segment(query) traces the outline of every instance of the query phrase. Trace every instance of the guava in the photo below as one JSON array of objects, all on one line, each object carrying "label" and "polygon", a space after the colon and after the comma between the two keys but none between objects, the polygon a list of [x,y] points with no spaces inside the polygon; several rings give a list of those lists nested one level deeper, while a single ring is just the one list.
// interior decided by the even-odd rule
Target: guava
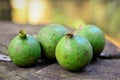
[{"label": "guava", "polygon": [[97,58],[103,50],[105,45],[105,36],[101,29],[94,25],[88,25],[84,27],[81,26],[81,28],[76,30],[75,33],[76,34],[83,36],[88,39],[92,46],[93,50],[93,56],[92,61],[96,60]]},{"label": "guava", "polygon": [[36,37],[40,44],[42,49],[42,54],[43,58],[45,58],[51,60],[56,60],[55,55],[55,49],[58,42],[68,31],[64,26],[57,24],[49,24],[45,26],[41,29],[40,30]]},{"label": "guava", "polygon": [[81,36],[72,34],[73,33],[69,33],[65,35],[58,43],[56,47],[56,58],[59,64],[64,68],[71,71],[80,71],[84,69],[91,61],[93,53],[92,51],[92,47],[88,40],[85,38]]},{"label": "guava", "polygon": [[28,34],[26,34],[26,32],[24,30],[20,30],[19,33],[19,35],[13,38],[10,43],[8,47],[8,53],[12,62],[17,65],[23,67],[27,66],[31,66],[32,64],[36,63],[39,58],[41,55],[41,49],[39,43],[35,38]]}]

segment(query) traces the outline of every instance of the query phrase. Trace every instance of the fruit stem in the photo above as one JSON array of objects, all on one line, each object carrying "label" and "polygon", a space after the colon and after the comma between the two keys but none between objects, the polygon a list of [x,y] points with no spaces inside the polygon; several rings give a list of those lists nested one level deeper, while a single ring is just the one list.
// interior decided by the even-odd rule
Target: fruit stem
[{"label": "fruit stem", "polygon": [[69,36],[67,37],[72,38],[73,37],[73,33],[71,32],[67,33],[66,36]]},{"label": "fruit stem", "polygon": [[26,32],[25,31],[21,29],[19,32],[19,37],[25,39],[26,37]]}]

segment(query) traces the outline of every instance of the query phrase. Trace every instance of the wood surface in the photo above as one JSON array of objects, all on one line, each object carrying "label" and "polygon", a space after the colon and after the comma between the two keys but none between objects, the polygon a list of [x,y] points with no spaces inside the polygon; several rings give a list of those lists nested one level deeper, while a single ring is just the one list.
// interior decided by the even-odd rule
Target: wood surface
[{"label": "wood surface", "polygon": [[[15,65],[11,62],[8,62],[0,61],[0,80],[120,80],[120,48],[113,43],[112,41],[107,38],[106,39],[106,44],[104,49],[97,61],[90,63],[83,71],[79,72],[71,72],[64,69],[56,62],[49,62],[44,60],[40,60],[34,65],[29,67],[23,68],[24,67],[19,67]],[[7,48],[8,45],[12,38],[16,36],[19,30],[22,29],[27,30],[25,31],[32,35],[36,35],[40,29],[45,25],[43,24],[34,26],[32,25],[27,24],[23,25],[19,25],[11,22],[5,22],[0,21],[0,54],[3,54],[8,55]]]}]

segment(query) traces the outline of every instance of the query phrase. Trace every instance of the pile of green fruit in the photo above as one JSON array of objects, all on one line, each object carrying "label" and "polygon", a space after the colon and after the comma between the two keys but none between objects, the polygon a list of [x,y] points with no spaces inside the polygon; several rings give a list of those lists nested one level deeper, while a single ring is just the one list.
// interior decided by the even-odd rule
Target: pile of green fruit
[{"label": "pile of green fruit", "polygon": [[27,33],[23,30],[19,30],[19,35],[14,38],[13,39],[10,43],[8,47],[8,52],[11,59],[13,63],[19,66],[29,66],[35,63],[40,58],[44,58],[52,61],[56,61],[64,68],[71,71],[75,71],[82,70],[92,61],[96,60],[97,58],[103,50],[105,45],[105,37],[102,31],[97,27],[93,25],[81,26],[73,33],[68,31],[64,26],[57,24],[50,24],[46,26],[45,26],[40,30],[36,36],[36,38],[31,36],[32,35],[25,34]]}]

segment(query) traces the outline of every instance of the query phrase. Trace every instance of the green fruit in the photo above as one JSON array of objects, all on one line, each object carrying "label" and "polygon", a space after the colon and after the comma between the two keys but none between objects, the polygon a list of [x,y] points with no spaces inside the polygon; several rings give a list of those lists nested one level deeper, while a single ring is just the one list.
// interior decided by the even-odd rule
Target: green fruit
[{"label": "green fruit", "polygon": [[19,66],[24,66],[22,67],[26,66],[29,66],[35,63],[39,58],[41,54],[41,51],[39,43],[35,38],[25,33],[26,32],[22,30],[18,33],[20,34],[14,38],[13,39],[10,43],[8,47],[8,52],[11,59],[13,63]]},{"label": "green fruit", "polygon": [[56,47],[56,58],[59,64],[64,68],[68,70],[75,71],[84,69],[89,63],[91,61],[93,53],[92,52],[92,47],[88,40],[81,36],[77,35],[73,35],[72,33],[67,33],[69,34],[65,34],[67,35],[63,37],[59,42]]},{"label": "green fruit", "polygon": [[37,37],[36,37],[38,41],[39,41],[42,48],[44,57],[46,57],[46,58],[51,60],[55,60],[55,49],[58,42],[67,32],[67,30],[64,26],[57,24],[50,24],[46,26],[41,29],[37,35]]},{"label": "green fruit", "polygon": [[97,58],[103,50],[105,45],[105,37],[103,32],[97,27],[93,25],[88,25],[82,28],[81,29],[80,31],[79,29],[75,31],[75,34],[79,34],[79,35],[83,36],[88,39],[91,44],[93,48],[93,56],[92,60],[96,60]]}]

